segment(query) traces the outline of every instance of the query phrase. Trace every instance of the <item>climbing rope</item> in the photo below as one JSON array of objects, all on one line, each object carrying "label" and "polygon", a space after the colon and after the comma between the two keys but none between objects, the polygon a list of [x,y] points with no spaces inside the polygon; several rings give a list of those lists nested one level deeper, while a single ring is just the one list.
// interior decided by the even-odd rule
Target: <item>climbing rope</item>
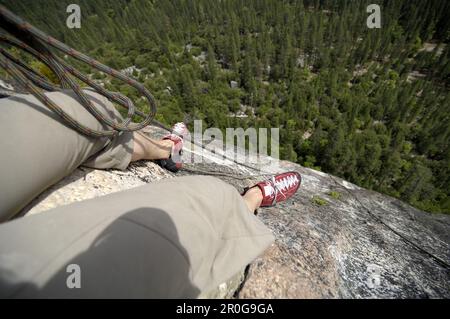
[{"label": "climbing rope", "polygon": [[[0,51],[0,66],[22,87],[32,94],[47,107],[56,113],[74,129],[82,134],[93,137],[115,136],[122,131],[135,131],[143,128],[151,123],[156,113],[156,102],[150,92],[140,83],[82,53],[77,51],[43,32],[14,14],[3,6],[0,6],[0,16],[2,20],[2,28],[14,37],[1,33],[0,40],[27,52],[48,66],[59,79],[61,84],[60,88],[54,85],[2,49]],[[150,106],[150,111],[147,115],[136,110],[131,100],[119,93],[110,92],[93,81],[50,51],[47,45],[89,65],[93,68],[120,80],[135,88],[140,94],[146,98]],[[79,99],[81,104],[100,122],[107,125],[110,129],[99,131],[90,128],[77,121],[46,96],[43,90],[53,91],[62,89],[69,88],[73,90]],[[83,82],[110,100],[128,109],[127,119],[120,123],[116,123],[101,113],[92,103],[83,92],[80,86],[75,82],[74,77]],[[144,118],[140,123],[131,123],[131,119],[135,114]]]}]

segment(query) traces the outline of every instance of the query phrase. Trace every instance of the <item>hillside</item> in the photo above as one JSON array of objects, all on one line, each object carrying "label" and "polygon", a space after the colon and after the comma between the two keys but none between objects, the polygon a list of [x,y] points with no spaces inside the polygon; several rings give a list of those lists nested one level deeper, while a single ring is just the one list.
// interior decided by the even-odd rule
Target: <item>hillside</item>
[{"label": "hillside", "polygon": [[[368,1],[324,1],[232,0],[216,1],[152,0],[78,1],[82,12],[81,29],[66,28],[66,8],[73,0],[21,1],[0,0],[2,4],[59,39],[113,67],[133,75],[146,85],[159,101],[158,119],[169,124],[186,117],[204,120],[204,127],[267,127],[278,127],[281,131],[281,158],[340,177],[365,188],[371,189],[399,198],[423,210],[450,214],[450,128],[449,124],[450,106],[449,80],[450,62],[450,3],[445,0],[381,1],[382,29],[368,29],[366,25]],[[129,87],[81,65],[73,63],[111,90],[119,91],[134,99],[143,111],[147,107]],[[49,71],[41,64],[33,62],[34,67],[50,75]],[[30,57],[22,56],[25,62]]]}]

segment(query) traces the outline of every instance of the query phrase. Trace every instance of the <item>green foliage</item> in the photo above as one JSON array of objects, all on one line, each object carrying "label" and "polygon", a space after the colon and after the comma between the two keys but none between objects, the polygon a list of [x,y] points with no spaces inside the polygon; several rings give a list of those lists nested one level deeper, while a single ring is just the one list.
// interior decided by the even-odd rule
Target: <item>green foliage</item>
[{"label": "green foliage", "polygon": [[313,203],[319,206],[323,206],[329,204],[327,203],[329,202],[324,199],[316,195],[314,195],[311,199],[312,203]]},{"label": "green foliage", "polygon": [[[365,9],[371,1],[361,0],[344,3],[332,1],[225,0],[221,1],[145,0],[78,0],[82,13],[82,29],[68,29],[65,24],[67,6],[71,0],[48,0],[44,7],[37,1],[0,0],[5,5],[45,31],[118,70],[134,65],[142,71],[133,73],[149,89],[158,101],[158,119],[168,124],[181,120],[187,113],[191,118],[204,120],[204,127],[280,127],[280,153],[283,158],[339,176],[359,185],[395,196],[427,211],[450,213],[450,128],[448,121],[450,114],[450,31],[450,1],[385,1],[382,7],[382,29],[369,29],[364,26],[368,15]],[[75,61],[77,67],[104,82],[109,90],[122,92],[135,100],[138,94],[119,81],[106,78]],[[244,107],[248,117],[237,118],[233,116]],[[143,111],[148,106],[142,101],[137,104]],[[49,70],[40,69],[53,80]],[[231,88],[231,80],[238,84],[236,88]]]},{"label": "green foliage", "polygon": [[337,200],[340,200],[342,196],[342,194],[336,191],[330,191],[332,192],[328,193],[329,196]]},{"label": "green foliage", "polygon": [[30,65],[35,71],[50,80],[51,83],[60,85],[60,81],[59,79],[47,65],[39,61],[32,61]]}]

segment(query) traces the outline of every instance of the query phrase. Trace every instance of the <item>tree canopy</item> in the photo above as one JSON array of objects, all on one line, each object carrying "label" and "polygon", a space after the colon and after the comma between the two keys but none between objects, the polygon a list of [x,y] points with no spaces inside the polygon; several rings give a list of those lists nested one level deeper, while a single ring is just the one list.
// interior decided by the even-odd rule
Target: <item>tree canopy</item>
[{"label": "tree canopy", "polygon": [[[337,175],[364,187],[398,197],[426,211],[450,213],[450,91],[450,2],[443,0],[388,0],[380,1],[382,24],[380,29],[369,29],[366,25],[368,1],[294,0],[224,0],[220,1],[152,0],[79,0],[82,18],[80,30],[66,28],[66,7],[74,0],[47,0],[44,7],[40,1],[1,1],[8,8],[50,34],[118,70],[134,66],[133,75],[150,89],[159,102],[158,119],[169,124],[181,120],[187,114],[213,127],[280,127],[281,158]],[[107,88],[121,92],[136,100],[138,94],[121,83],[94,72],[93,78],[103,82]],[[140,99],[137,106],[145,111],[145,103]],[[85,72],[91,73],[90,67],[77,65]],[[233,116],[242,110],[247,116]]]}]

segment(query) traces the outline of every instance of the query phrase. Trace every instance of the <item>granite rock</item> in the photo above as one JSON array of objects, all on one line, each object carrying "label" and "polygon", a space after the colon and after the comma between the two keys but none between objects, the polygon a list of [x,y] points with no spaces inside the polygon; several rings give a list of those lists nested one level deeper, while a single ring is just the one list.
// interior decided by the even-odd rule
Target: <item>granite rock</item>
[{"label": "granite rock", "polygon": [[[258,217],[275,233],[276,242],[251,264],[245,273],[240,273],[213,291],[200,297],[206,298],[343,298],[450,298],[450,216],[426,213],[391,197],[367,190],[336,177],[291,163],[281,161],[276,169],[265,164],[265,169],[272,172],[294,170],[302,173],[302,187],[293,199],[276,207],[260,209]],[[36,214],[51,208],[134,187],[176,175],[166,171],[149,160],[131,164],[126,171],[89,169],[81,167],[42,194],[23,210],[22,215]],[[217,155],[207,152],[202,155],[205,159],[205,163],[189,164],[178,175],[203,174],[217,176],[241,190],[262,178],[252,169],[218,159]],[[148,128],[149,133],[159,136],[162,132],[155,128]],[[191,156],[192,152],[186,151],[184,156]],[[268,157],[264,157],[266,161],[276,162]]]}]

